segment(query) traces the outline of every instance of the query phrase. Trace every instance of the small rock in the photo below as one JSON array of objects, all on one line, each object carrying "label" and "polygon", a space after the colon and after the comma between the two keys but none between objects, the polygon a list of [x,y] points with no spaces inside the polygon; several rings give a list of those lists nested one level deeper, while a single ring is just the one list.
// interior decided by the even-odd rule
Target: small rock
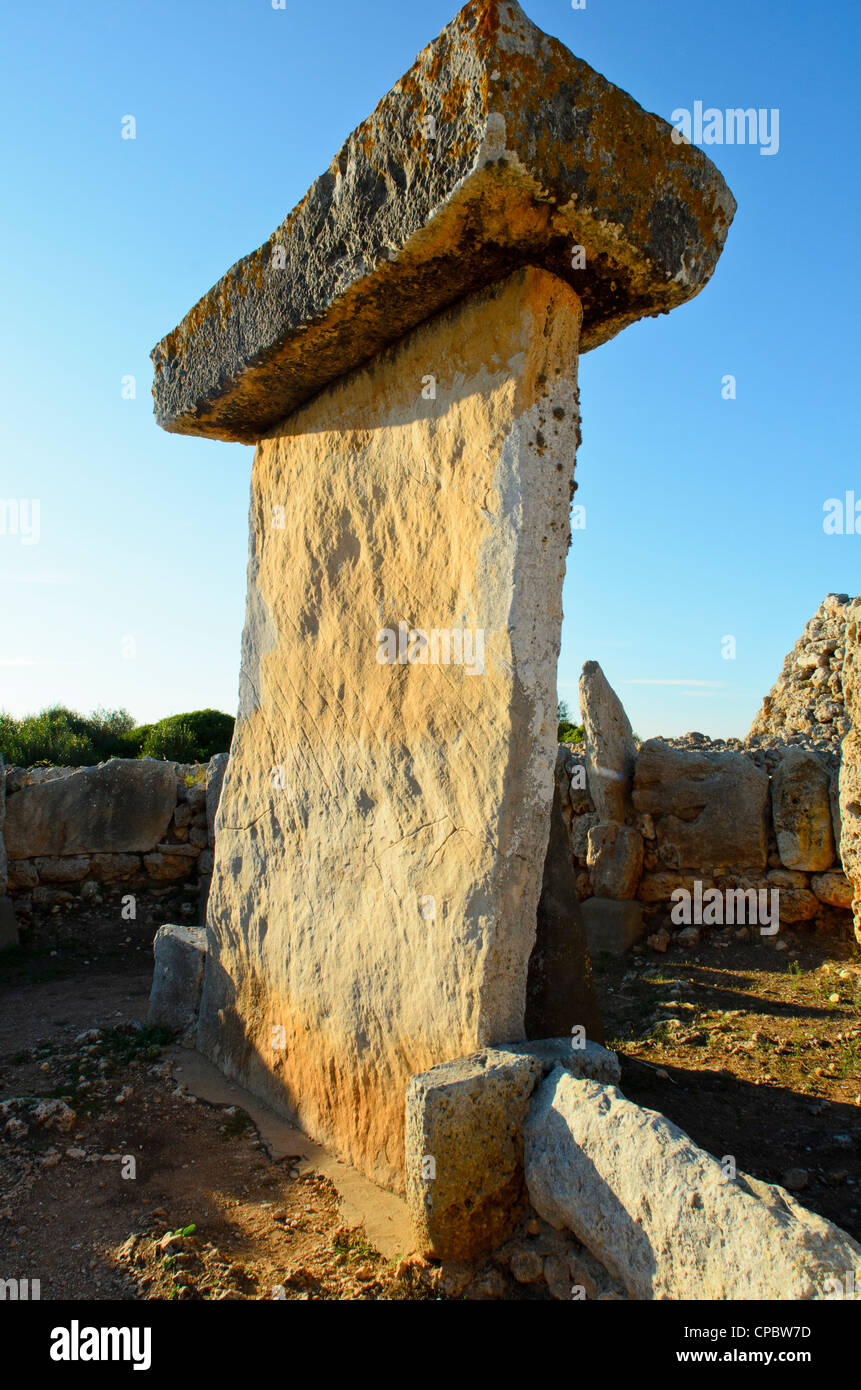
[{"label": "small rock", "polygon": [[782,1184],[788,1191],[801,1191],[807,1187],[809,1180],[809,1175],[806,1169],[797,1168],[788,1170],[783,1176]]},{"label": "small rock", "polygon": [[524,1248],[515,1252],[510,1261],[510,1269],[513,1277],[520,1284],[534,1284],[540,1282],[544,1274],[544,1262],[534,1250]]}]

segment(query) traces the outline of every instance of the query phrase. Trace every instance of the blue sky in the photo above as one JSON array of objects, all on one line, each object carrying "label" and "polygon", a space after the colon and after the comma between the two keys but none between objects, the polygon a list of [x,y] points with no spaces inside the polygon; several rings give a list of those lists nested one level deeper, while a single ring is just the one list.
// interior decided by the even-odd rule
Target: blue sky
[{"label": "blue sky", "polygon": [[[288,3],[276,11],[269,0],[92,0],[83,6],[33,5],[7,8],[1,97],[4,150],[0,499],[39,499],[39,541],[0,533],[0,706],[19,714],[59,700],[81,709],[125,705],[142,721],[207,705],[234,711],[244,602],[250,448],[164,434],[152,421],[149,350],[234,261],[263,241],[329,162],[344,138],[455,13],[453,0]],[[569,554],[559,687],[574,706],[582,662],[599,659],[641,736],[698,729],[713,735],[743,734],[803,625],[828,591],[858,592],[860,534],[825,535],[823,503],[861,488],[856,435],[859,187],[853,159],[861,18],[851,0],[731,0],[680,7],[641,0],[588,0],[584,11],[563,0],[530,0],[529,17],[651,110],[669,118],[676,108],[749,106],[780,110],[780,151],[769,158],[755,146],[710,147],[740,206],[714,280],[698,298],[664,318],[640,323],[580,362],[584,441],[576,468],[587,519]],[[122,117],[136,119],[136,140],[121,140]],[[726,374],[737,378],[737,400],[721,398]],[[136,399],[122,399],[122,377],[136,377]],[[735,638],[735,660],[722,659],[726,636]]]}]

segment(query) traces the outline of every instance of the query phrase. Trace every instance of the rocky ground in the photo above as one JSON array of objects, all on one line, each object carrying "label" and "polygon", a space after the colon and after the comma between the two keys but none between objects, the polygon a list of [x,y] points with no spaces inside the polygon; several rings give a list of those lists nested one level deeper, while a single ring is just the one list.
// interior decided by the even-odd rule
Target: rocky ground
[{"label": "rocky ground", "polygon": [[780,950],[768,941],[736,942],[731,933],[712,933],[703,945],[659,957],[646,950],[619,958],[602,957],[593,964],[608,1044],[621,1054],[623,1091],[634,1101],[665,1113],[702,1147],[719,1158],[732,1155],[739,1170],[791,1189],[804,1204],[861,1239],[861,949],[853,942],[827,937],[780,937]]},{"label": "rocky ground", "polygon": [[0,969],[0,1277],[39,1279],[42,1299],[147,1299],[428,1300],[457,1298],[535,1300],[570,1297],[575,1279],[590,1297],[620,1297],[622,1293],[572,1238],[553,1231],[530,1213],[507,1248],[481,1269],[437,1265],[410,1257],[385,1259],[369,1244],[363,1229],[344,1227],[334,1186],[325,1176],[271,1160],[247,1115],[237,1108],[205,1104],[184,1090],[165,1051],[169,1035],[142,1026],[150,986],[152,937],[164,921],[182,921],[188,894],[183,889],[140,896],[136,922],[121,922],[119,900],[37,916],[23,948],[4,955]]},{"label": "rocky ground", "polygon": [[[141,1026],[150,985],[152,933],[165,920],[182,920],[182,890],[140,900],[136,922],[121,922],[117,903],[36,918],[29,943],[4,958],[0,980],[0,1277],[40,1279],[42,1299],[260,1299],[405,1300],[449,1298],[541,1300],[570,1297],[573,1281],[592,1299],[622,1296],[582,1248],[529,1215],[512,1243],[481,1271],[440,1267],[410,1258],[383,1259],[361,1230],[343,1226],[336,1191],[326,1177],[271,1160],[243,1111],[205,1104],[185,1092],[164,1052],[167,1036]],[[807,1205],[861,1237],[861,1079],[859,1075],[861,952],[829,939],[827,956],[815,940],[783,952],[758,944],[702,947],[657,958],[650,952],[595,963],[608,1036],[622,1054],[624,1090],[632,1099],[665,1112],[713,1154],[734,1154],[740,1170],[793,1187]]]}]

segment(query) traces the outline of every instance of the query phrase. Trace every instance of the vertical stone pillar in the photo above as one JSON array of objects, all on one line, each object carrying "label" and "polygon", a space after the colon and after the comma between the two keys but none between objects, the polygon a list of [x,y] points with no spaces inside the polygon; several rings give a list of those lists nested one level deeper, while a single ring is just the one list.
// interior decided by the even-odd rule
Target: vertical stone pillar
[{"label": "vertical stone pillar", "polygon": [[698,292],[712,274],[735,205],[710,161],[529,22],[514,0],[471,0],[366,119],[271,239],[233,268],[154,351],[156,415],[167,430],[256,443],[239,715],[218,814],[199,1045],[224,1068],[380,1181],[401,1188],[404,1098],[408,1077],[482,1046],[588,1022],[593,1004],[569,873],[543,872],[550,838],[556,737],[556,667],[575,450],[579,436],[577,358],[643,315],[664,312]]},{"label": "vertical stone pillar", "polygon": [[[334,384],[257,445],[252,482],[252,533],[239,719],[223,792],[209,910],[210,949],[219,967],[207,974],[201,1015],[200,1044],[220,1065],[295,1114],[302,1125],[386,1183],[397,1184],[401,1170],[403,1097],[409,1075],[492,1042],[521,1037],[552,798],[556,739],[555,679],[578,421],[576,365],[582,308],[571,287],[544,271],[530,267],[417,327],[396,347]],[[435,399],[421,395],[432,376]]]}]

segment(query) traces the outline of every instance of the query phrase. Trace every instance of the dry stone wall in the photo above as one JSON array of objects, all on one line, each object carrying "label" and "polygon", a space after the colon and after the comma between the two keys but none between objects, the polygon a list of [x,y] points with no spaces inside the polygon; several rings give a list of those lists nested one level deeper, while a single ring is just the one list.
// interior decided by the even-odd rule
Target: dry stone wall
[{"label": "dry stone wall", "polygon": [[212,823],[227,754],[212,759],[209,765],[186,765],[149,759],[136,760],[114,759],[92,768],[0,768],[0,807],[5,803],[5,818],[0,818],[0,884],[7,887],[17,920],[25,923],[34,912],[97,899],[106,886],[153,887],[199,880],[205,891],[212,865],[214,841]]},{"label": "dry stone wall", "polygon": [[[586,740],[567,748],[563,764],[564,812],[568,825],[576,882],[591,950],[623,951],[644,934],[657,949],[667,949],[677,931],[686,945],[712,929],[751,934],[747,896],[742,917],[740,894],[765,893],[779,892],[779,928],[807,926],[820,931],[849,928],[852,890],[840,859],[841,819],[838,792],[839,757],[832,749],[773,743],[755,747],[715,745],[698,733],[676,741],[650,739],[631,754],[630,724],[596,663],[587,663],[580,687]],[[702,904],[701,921],[671,919],[680,888],[691,894],[692,919],[697,893]],[[715,889],[725,899],[720,910],[711,910],[702,900]]]}]

